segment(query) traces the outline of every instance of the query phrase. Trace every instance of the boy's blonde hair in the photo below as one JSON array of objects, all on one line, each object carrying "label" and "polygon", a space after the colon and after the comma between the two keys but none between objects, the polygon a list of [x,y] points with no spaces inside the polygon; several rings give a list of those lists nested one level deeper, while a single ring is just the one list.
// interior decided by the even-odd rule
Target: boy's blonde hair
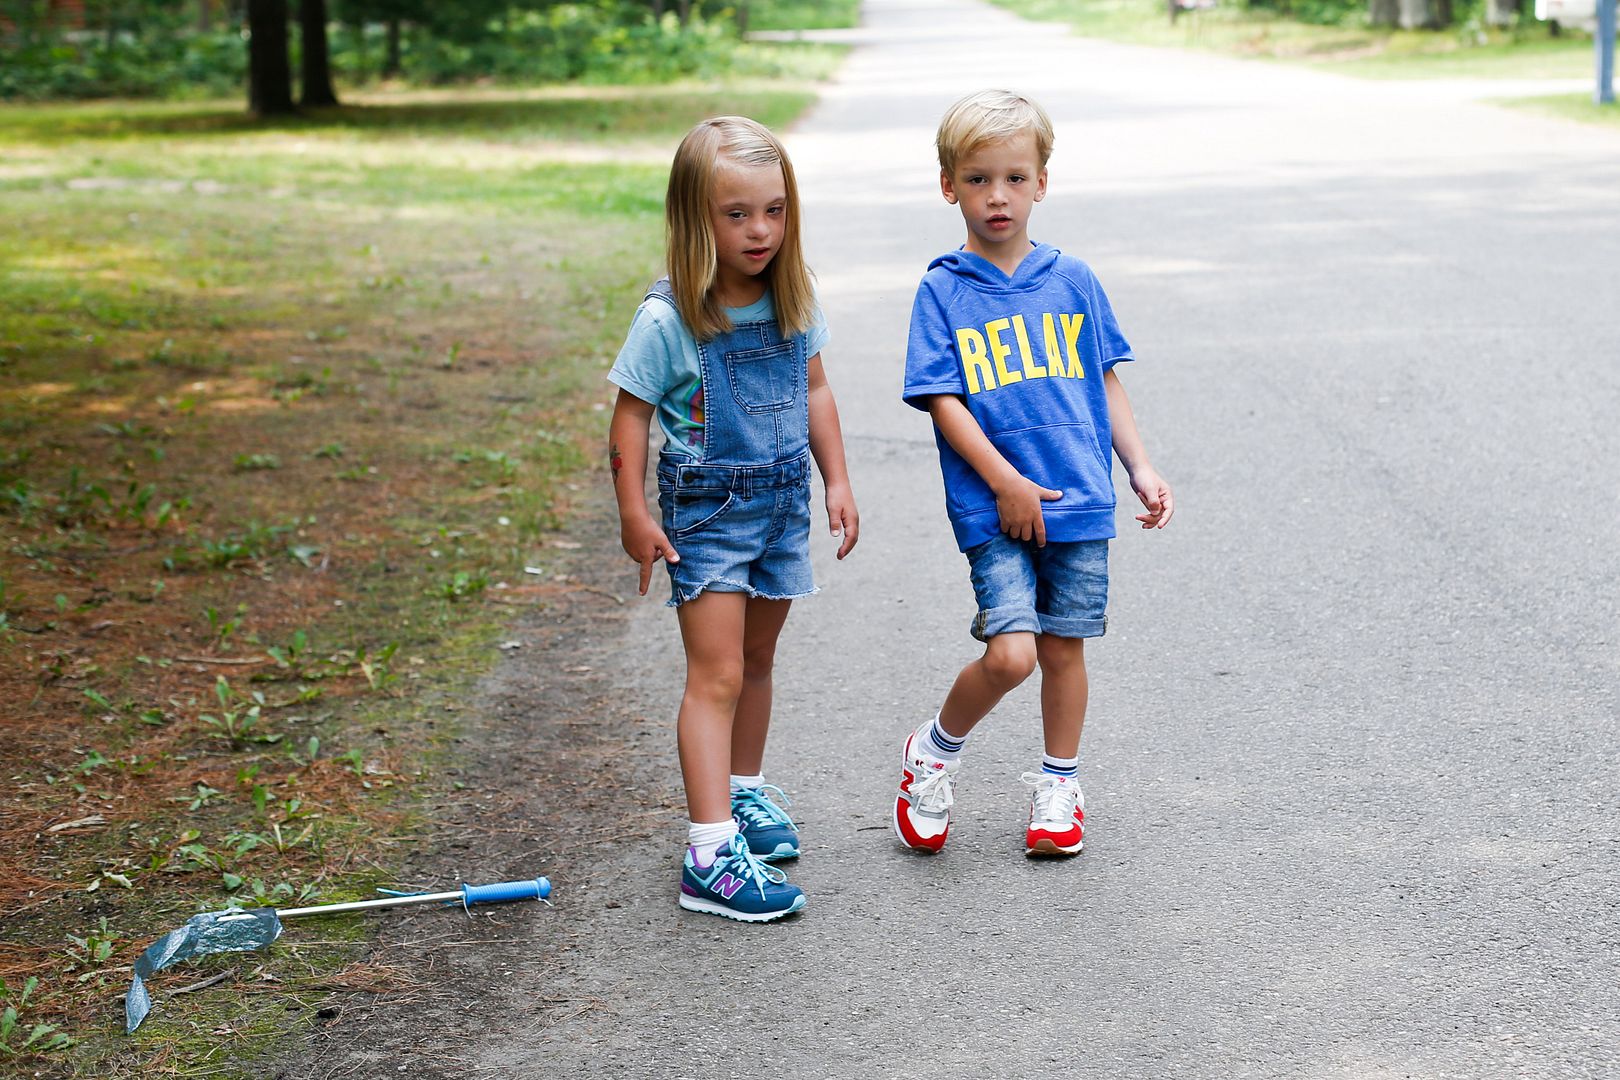
[{"label": "boy's blonde hair", "polygon": [[807,331],[813,319],[814,296],[810,275],[802,254],[799,199],[793,169],[782,143],[766,128],[750,118],[723,116],[702,121],[689,131],[678,147],[671,168],[666,198],[666,254],[672,291],[679,315],[697,340],[704,341],[731,329],[731,321],[712,292],[717,276],[717,246],[710,215],[716,170],[723,162],[742,167],[780,166],[786,193],[782,244],[764,272],[773,295],[776,319],[784,337]]},{"label": "boy's blonde hair", "polygon": [[947,175],[953,176],[957,162],[972,151],[988,143],[997,142],[1025,133],[1034,134],[1041,169],[1045,168],[1053,147],[1054,133],[1052,123],[1043,109],[1033,101],[1007,90],[982,90],[961,98],[946,111],[938,128],[936,146],[941,167]]}]

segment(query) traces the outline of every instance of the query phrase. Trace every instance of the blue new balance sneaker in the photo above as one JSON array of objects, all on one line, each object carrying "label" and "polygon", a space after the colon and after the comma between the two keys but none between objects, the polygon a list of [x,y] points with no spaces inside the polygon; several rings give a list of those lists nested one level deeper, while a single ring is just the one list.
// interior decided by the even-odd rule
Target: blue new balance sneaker
[{"label": "blue new balance sneaker", "polygon": [[766,922],[783,917],[804,908],[806,900],[800,888],[787,884],[783,872],[765,864],[749,851],[740,834],[717,852],[714,862],[707,866],[697,864],[694,851],[689,846],[684,860],[679,903],[683,909],[749,922]]},{"label": "blue new balance sneaker", "polygon": [[757,788],[734,791],[731,795],[731,812],[750,851],[761,860],[767,862],[798,857],[800,853],[798,828],[785,811],[771,796],[772,791],[787,805],[792,805],[780,788],[767,784]]}]

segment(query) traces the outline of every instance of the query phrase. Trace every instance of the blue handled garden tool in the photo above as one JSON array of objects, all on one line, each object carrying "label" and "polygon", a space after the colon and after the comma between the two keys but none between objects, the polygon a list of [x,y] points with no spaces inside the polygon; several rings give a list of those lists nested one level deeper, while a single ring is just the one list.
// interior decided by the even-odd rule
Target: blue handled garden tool
[{"label": "blue handled garden tool", "polygon": [[125,998],[126,1034],[136,1030],[150,1011],[153,1003],[143,980],[158,971],[191,957],[230,951],[250,951],[269,945],[281,935],[283,919],[412,905],[459,902],[469,912],[472,905],[524,900],[546,900],[552,888],[547,877],[540,878],[481,885],[463,884],[458,891],[395,895],[373,900],[346,902],[280,910],[269,908],[237,909],[198,914],[148,947],[136,961],[132,985]]}]

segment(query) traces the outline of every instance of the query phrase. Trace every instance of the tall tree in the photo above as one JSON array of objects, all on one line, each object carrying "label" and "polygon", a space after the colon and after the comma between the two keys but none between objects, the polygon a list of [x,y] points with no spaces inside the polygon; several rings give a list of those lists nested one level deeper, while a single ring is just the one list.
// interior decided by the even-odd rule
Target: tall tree
[{"label": "tall tree", "polygon": [[301,39],[301,104],[305,106],[334,106],[339,103],[332,85],[327,34],[327,10],[325,0],[300,0],[299,8]]},{"label": "tall tree", "polygon": [[1398,25],[1400,20],[1400,0],[1369,0],[1368,16],[1371,25],[1382,27],[1394,27]]},{"label": "tall tree", "polygon": [[291,77],[288,50],[288,13],[286,0],[248,0],[247,8],[249,35],[249,110],[257,116],[266,117],[296,113],[291,92]]}]

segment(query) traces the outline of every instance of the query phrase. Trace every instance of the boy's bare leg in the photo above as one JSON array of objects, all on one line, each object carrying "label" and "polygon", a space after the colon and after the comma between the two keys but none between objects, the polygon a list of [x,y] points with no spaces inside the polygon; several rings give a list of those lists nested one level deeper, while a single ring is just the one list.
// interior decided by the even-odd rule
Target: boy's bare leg
[{"label": "boy's bare leg", "polygon": [[731,818],[729,785],[733,724],[743,683],[743,659],[747,595],[739,593],[707,592],[679,606],[677,612],[687,659],[687,678],[677,725],[678,748],[690,818],[694,822],[723,822]]},{"label": "boy's bare leg", "polygon": [[1014,632],[994,636],[988,642],[983,656],[971,662],[961,671],[941,708],[939,723],[945,732],[956,738],[963,738],[990,712],[1003,696],[1022,683],[1033,671],[1037,662],[1037,635],[1031,632]]},{"label": "boy's bare leg", "polygon": [[1084,639],[1055,637],[1043,634],[1037,638],[1036,649],[1042,676],[1041,696],[1045,751],[1051,757],[1065,759],[1077,758],[1088,701],[1088,682],[1084,656]]},{"label": "boy's bare leg", "polygon": [[772,708],[772,676],[776,646],[792,601],[748,598],[746,608],[742,660],[742,684],[731,732],[730,772],[740,775],[758,775],[761,771]]}]

